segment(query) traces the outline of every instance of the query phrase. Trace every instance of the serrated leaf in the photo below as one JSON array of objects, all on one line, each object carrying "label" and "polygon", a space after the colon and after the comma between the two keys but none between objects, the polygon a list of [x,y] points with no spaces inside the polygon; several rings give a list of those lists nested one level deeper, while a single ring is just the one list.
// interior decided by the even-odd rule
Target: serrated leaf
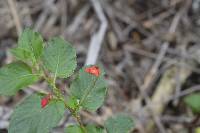
[{"label": "serrated leaf", "polygon": [[69,77],[73,72],[75,69],[77,64],[76,61],[76,53],[74,48],[67,42],[61,38],[53,38],[52,40],[48,42],[48,46],[46,48],[44,52],[43,61],[46,68],[53,73],[56,77],[65,78]]},{"label": "serrated leaf", "polygon": [[78,100],[79,100],[80,106],[87,110],[94,111],[102,105],[107,91],[103,72],[101,72],[101,75],[97,77],[84,71],[85,67],[81,69],[80,68],[79,74],[77,77],[72,83],[70,87],[70,95],[74,97]]},{"label": "serrated leaf", "polygon": [[23,32],[19,38],[18,43],[18,47],[14,49],[11,50],[11,52],[17,57],[15,58],[19,59],[23,61],[27,61],[30,60],[34,63],[41,57],[43,50],[43,40],[41,36],[38,32],[35,32],[28,28],[26,28]]},{"label": "serrated leaf", "polygon": [[94,125],[88,125],[85,127],[85,132],[84,132],[83,128],[82,130],[81,127],[78,125],[70,125],[65,129],[65,133],[99,133],[104,133],[104,130],[101,128],[97,127]]},{"label": "serrated leaf", "polygon": [[19,62],[16,62],[9,64],[5,66],[0,69],[0,94],[5,95],[13,95],[18,91],[21,89],[22,89],[35,82],[39,79],[39,76],[35,74],[32,73],[32,71],[29,66],[28,67],[25,63]]},{"label": "serrated leaf", "polygon": [[15,55],[15,57],[19,60],[26,61],[30,59],[32,59],[32,55],[31,52],[28,51],[24,49],[20,48],[14,48],[10,50],[13,55]]},{"label": "serrated leaf", "polygon": [[133,120],[130,118],[131,117],[123,114],[119,114],[117,115],[112,117],[107,120],[106,119],[105,126],[106,128],[108,133],[128,133],[132,130],[134,125]]},{"label": "serrated leaf", "polygon": [[8,131],[8,133],[49,133],[50,129],[56,126],[63,116],[64,114],[64,105],[62,102],[58,101],[51,101],[45,108],[41,108],[40,102],[41,98],[41,96],[34,94],[25,99],[20,105],[18,105],[14,111],[14,112],[11,117],[10,125]]},{"label": "serrated leaf", "polygon": [[200,113],[200,93],[195,93],[197,94],[192,94],[185,97],[184,100],[187,105],[191,108],[194,113]]},{"label": "serrated leaf", "polygon": [[83,132],[79,125],[70,125],[65,129],[65,133],[83,133]]}]

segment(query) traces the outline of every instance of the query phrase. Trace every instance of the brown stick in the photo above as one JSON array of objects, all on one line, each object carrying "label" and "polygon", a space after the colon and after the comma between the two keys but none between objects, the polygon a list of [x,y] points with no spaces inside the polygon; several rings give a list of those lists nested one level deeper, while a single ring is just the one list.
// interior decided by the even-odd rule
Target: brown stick
[{"label": "brown stick", "polygon": [[16,28],[18,36],[20,35],[22,31],[22,27],[18,13],[15,5],[15,1],[13,0],[7,0],[12,14]]}]

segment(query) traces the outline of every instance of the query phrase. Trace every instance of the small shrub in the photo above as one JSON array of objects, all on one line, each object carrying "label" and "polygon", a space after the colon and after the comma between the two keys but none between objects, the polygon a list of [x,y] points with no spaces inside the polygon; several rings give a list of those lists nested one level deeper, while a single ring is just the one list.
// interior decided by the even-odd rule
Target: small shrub
[{"label": "small shrub", "polygon": [[16,108],[12,115],[8,132],[11,133],[50,133],[51,128],[55,127],[64,115],[65,110],[68,109],[77,121],[77,125],[70,125],[65,129],[66,133],[128,133],[133,127],[133,121],[129,117],[120,114],[108,119],[105,123],[105,127],[99,127],[96,125],[84,125],[81,121],[79,112],[83,109],[89,111],[96,111],[103,103],[107,90],[104,78],[104,72],[102,68],[96,65],[92,65],[81,68],[75,78],[72,82],[69,89],[69,95],[67,98],[56,85],[57,78],[67,78],[74,74],[77,65],[75,49],[67,42],[60,37],[56,37],[45,43],[41,35],[27,28],[19,38],[18,46],[10,51],[16,57],[16,61],[7,65],[0,69],[0,94],[10,96],[15,95],[18,91],[26,88],[30,85],[35,83],[41,79],[44,79],[49,85],[51,89],[48,94],[38,92],[29,96],[20,104]]}]

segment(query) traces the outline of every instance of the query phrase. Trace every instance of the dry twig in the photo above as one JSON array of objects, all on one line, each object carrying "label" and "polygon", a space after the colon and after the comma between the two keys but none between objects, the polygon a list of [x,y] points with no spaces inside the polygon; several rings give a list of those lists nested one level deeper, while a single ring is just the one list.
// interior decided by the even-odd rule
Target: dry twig
[{"label": "dry twig", "polygon": [[18,35],[19,36],[22,31],[22,27],[19,16],[16,6],[16,4],[14,0],[7,0],[12,14],[16,28]]},{"label": "dry twig", "polygon": [[107,20],[104,14],[101,6],[100,1],[92,0],[91,1],[91,2],[101,23],[101,25],[98,32],[92,36],[90,43],[90,44],[86,60],[85,64],[95,64],[97,60],[98,55],[101,47],[101,45],[103,41],[103,39],[107,29]]}]

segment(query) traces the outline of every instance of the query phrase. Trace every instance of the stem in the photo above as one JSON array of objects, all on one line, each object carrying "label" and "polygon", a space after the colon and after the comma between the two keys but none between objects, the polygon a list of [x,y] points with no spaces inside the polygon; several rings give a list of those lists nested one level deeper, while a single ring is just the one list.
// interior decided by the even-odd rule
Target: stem
[{"label": "stem", "polygon": [[76,120],[79,124],[84,133],[87,133],[85,128],[81,121],[80,116],[81,115],[77,115],[76,117],[75,115]]},{"label": "stem", "polygon": [[61,97],[62,97],[60,92],[59,91],[59,90],[56,86],[54,80],[53,80],[46,75],[43,69],[43,75],[44,79],[48,82],[48,84],[52,86],[53,92],[58,98]]},{"label": "stem", "polygon": [[68,106],[64,99],[60,99],[64,102],[65,108],[66,108],[70,111],[72,115],[76,120],[79,125],[84,132],[85,133],[86,133],[86,130],[82,122],[81,121],[79,113],[78,115],[77,112]]},{"label": "stem", "polygon": [[43,70],[43,76],[45,80],[50,84],[48,85],[51,85],[53,89],[53,92],[59,100],[63,101],[64,104],[66,109],[68,109],[72,115],[76,120],[79,125],[83,131],[85,133],[86,133],[86,130],[84,126],[81,121],[80,116],[80,115],[76,113],[76,110],[75,110],[70,107],[69,107],[64,98],[64,95],[61,93],[60,92],[58,88],[56,87],[55,82],[56,79],[54,78],[53,80],[48,77],[44,72]]}]

